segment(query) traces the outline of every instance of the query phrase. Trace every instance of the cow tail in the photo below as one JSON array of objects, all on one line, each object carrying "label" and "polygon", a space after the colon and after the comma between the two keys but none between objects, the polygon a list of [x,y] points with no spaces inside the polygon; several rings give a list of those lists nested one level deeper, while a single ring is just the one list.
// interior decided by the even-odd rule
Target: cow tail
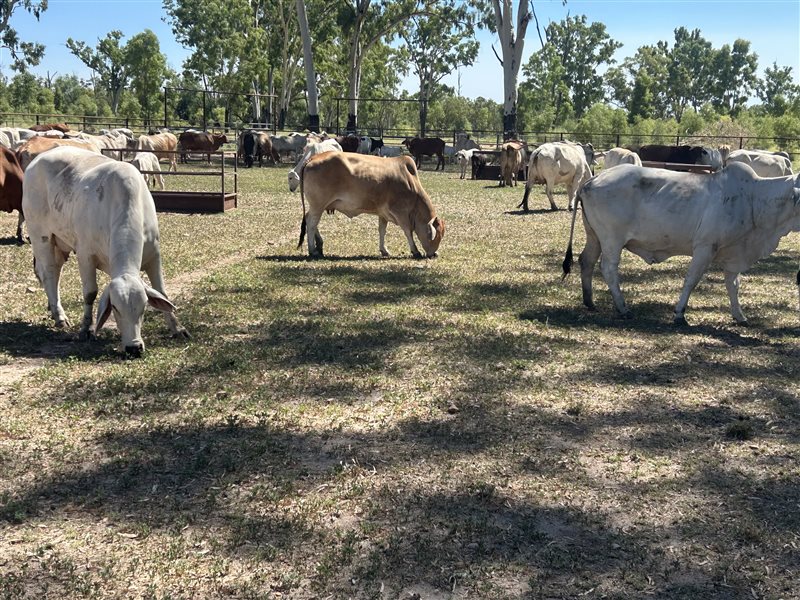
[{"label": "cow tail", "polygon": [[578,209],[578,205],[581,201],[580,196],[577,196],[575,205],[572,216],[571,222],[569,242],[562,265],[562,281],[567,278],[570,273],[573,262],[573,243],[575,224]]},{"label": "cow tail", "polygon": [[303,214],[301,225],[300,235],[299,242],[297,247],[299,250],[302,246],[306,233],[306,213],[304,197],[304,176],[305,166],[304,164],[299,173],[300,177],[300,182],[301,202]]}]

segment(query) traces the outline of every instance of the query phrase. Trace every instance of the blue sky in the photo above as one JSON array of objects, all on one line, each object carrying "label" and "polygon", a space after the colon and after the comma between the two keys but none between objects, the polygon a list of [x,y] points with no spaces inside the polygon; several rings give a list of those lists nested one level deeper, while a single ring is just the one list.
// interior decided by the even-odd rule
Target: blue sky
[{"label": "blue sky", "polygon": [[[610,36],[624,45],[616,54],[618,60],[633,55],[638,47],[664,40],[672,44],[676,27],[696,28],[717,48],[743,37],[751,42],[751,50],[758,54],[760,71],[776,62],[780,65],[792,67],[795,81],[800,83],[800,0],[569,0],[565,7],[560,0],[535,0],[534,5],[542,29],[550,22],[563,20],[568,15],[587,15],[589,21],[603,21]],[[47,46],[43,63],[33,71],[39,74],[75,74],[86,78],[89,72],[65,47],[67,37],[86,42],[93,47],[109,30],[120,29],[127,38],[149,28],[156,34],[171,66],[178,71],[189,52],[175,42],[160,0],[49,0],[49,7],[38,22],[26,13],[16,12],[11,22],[23,40],[37,41]],[[480,96],[502,101],[502,72],[491,48],[492,42],[500,52],[496,40],[486,31],[479,34],[481,46],[477,64],[460,70],[462,95],[472,98]],[[524,61],[541,46],[532,23],[526,37]],[[0,53],[0,70],[8,75],[9,55]],[[410,76],[403,84],[410,91],[415,91],[415,82]],[[444,82],[457,87],[458,78],[454,73]]]}]

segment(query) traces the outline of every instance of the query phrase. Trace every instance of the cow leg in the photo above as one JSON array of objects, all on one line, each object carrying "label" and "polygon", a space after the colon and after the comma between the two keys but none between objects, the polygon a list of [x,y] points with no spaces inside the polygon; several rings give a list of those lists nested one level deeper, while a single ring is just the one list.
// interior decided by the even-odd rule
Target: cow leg
[{"label": "cow leg", "polygon": [[403,228],[404,233],[406,236],[411,254],[414,258],[419,259],[423,258],[423,255],[419,251],[415,243],[413,236],[413,231],[409,228]]},{"label": "cow leg", "polygon": [[48,300],[48,307],[55,322],[55,326],[59,328],[69,327],[70,323],[61,305],[59,285],[61,272],[63,265],[66,260],[66,255],[59,250],[49,236],[38,236],[31,232],[31,243],[33,248],[35,273],[45,289]]},{"label": "cow leg", "polygon": [[[160,254],[157,253],[155,257],[148,263],[142,266],[150,281],[151,286],[165,297],[168,298],[165,288]],[[162,311],[164,315],[166,324],[173,337],[180,337],[189,338],[190,336],[186,329],[180,324],[173,312],[166,311]]]},{"label": "cow leg", "polygon": [[546,181],[546,194],[550,203],[551,210],[555,211],[558,210],[553,198],[554,187],[550,181]]},{"label": "cow leg", "polygon": [[688,305],[689,296],[699,282],[705,272],[710,264],[713,255],[710,248],[695,248],[687,273],[679,300],[676,306],[673,320],[676,325],[686,325],[685,311]]},{"label": "cow leg", "polygon": [[379,216],[379,246],[380,252],[383,257],[387,257],[391,255],[385,247],[385,235],[388,222],[385,218]]},{"label": "cow leg", "polygon": [[22,245],[26,242],[26,238],[23,235],[23,224],[25,219],[24,214],[20,209],[18,217],[18,223],[16,233],[16,237],[18,245]]},{"label": "cow leg", "polygon": [[727,269],[724,274],[725,276],[725,283],[731,306],[732,317],[741,325],[747,325],[747,319],[742,312],[738,297],[739,287],[739,274],[736,272],[727,271]]},{"label": "cow leg", "polygon": [[[607,252],[604,248],[601,264],[601,271],[610,291],[618,316],[625,318],[631,318],[631,314],[625,303],[620,287],[619,266],[622,248],[616,247]],[[583,265],[582,267],[582,277],[583,275]]]},{"label": "cow leg", "polygon": [[310,210],[306,215],[307,239],[309,254],[311,258],[323,257],[322,248],[322,239],[318,231],[318,225],[321,218],[321,213],[312,213]]},{"label": "cow leg", "polygon": [[97,284],[96,269],[95,263],[86,256],[78,255],[78,261],[79,271],[81,280],[84,303],[84,312],[82,321],[78,336],[80,340],[85,340],[94,339],[95,333],[92,316],[94,303],[96,299],[98,290]]},{"label": "cow leg", "polygon": [[586,244],[579,257],[579,262],[581,269],[581,277],[583,302],[587,309],[593,312],[596,308],[593,302],[593,296],[592,283],[594,268],[601,254],[601,247],[596,234],[586,221],[584,215],[584,223],[586,234]]}]

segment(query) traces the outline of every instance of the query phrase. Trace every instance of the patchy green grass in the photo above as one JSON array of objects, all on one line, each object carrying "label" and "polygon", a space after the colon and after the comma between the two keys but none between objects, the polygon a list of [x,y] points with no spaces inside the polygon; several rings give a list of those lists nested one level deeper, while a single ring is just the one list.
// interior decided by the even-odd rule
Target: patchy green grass
[{"label": "patchy green grass", "polygon": [[[569,233],[569,212],[550,213],[542,189],[535,190],[529,215],[516,212],[523,188],[508,189],[425,170],[421,176],[448,228],[437,261],[413,261],[400,230],[390,225],[386,243],[394,257],[380,259],[375,217],[324,216],[320,229],[329,258],[310,262],[296,247],[301,215],[300,198],[286,191],[286,167],[241,170],[239,208],[218,216],[159,214],[167,287],[193,340],[171,340],[159,315],[147,312],[144,330],[146,357],[127,361],[117,353],[118,333],[108,328],[91,344],[52,328],[44,294],[32,273],[30,248],[12,245],[16,216],[0,215],[2,269],[0,343],[0,598],[190,598],[227,596],[254,598],[593,598],[791,598],[800,595],[800,417],[797,378],[800,361],[796,287],[798,239],[792,236],[743,278],[742,299],[751,327],[733,325],[721,273],[711,270],[691,298],[688,329],[670,325],[687,260],[675,259],[651,268],[628,254],[621,265],[626,296],[637,318],[617,322],[602,277],[596,276],[597,313],[582,309],[578,277],[560,283],[560,266]],[[69,260],[61,283],[64,308],[76,323],[81,312],[76,261]]]}]

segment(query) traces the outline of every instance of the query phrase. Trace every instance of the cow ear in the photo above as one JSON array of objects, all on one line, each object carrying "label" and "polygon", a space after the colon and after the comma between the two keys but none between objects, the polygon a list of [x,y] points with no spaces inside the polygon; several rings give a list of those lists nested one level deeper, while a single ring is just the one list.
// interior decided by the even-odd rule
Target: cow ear
[{"label": "cow ear", "polygon": [[102,294],[98,305],[97,316],[95,327],[95,331],[99,331],[107,320],[111,313],[112,307],[110,300],[110,287],[107,286]]},{"label": "cow ear", "polygon": [[175,311],[176,307],[162,294],[153,288],[145,285],[145,289],[147,296],[149,305],[155,309],[163,312],[172,313]]}]

